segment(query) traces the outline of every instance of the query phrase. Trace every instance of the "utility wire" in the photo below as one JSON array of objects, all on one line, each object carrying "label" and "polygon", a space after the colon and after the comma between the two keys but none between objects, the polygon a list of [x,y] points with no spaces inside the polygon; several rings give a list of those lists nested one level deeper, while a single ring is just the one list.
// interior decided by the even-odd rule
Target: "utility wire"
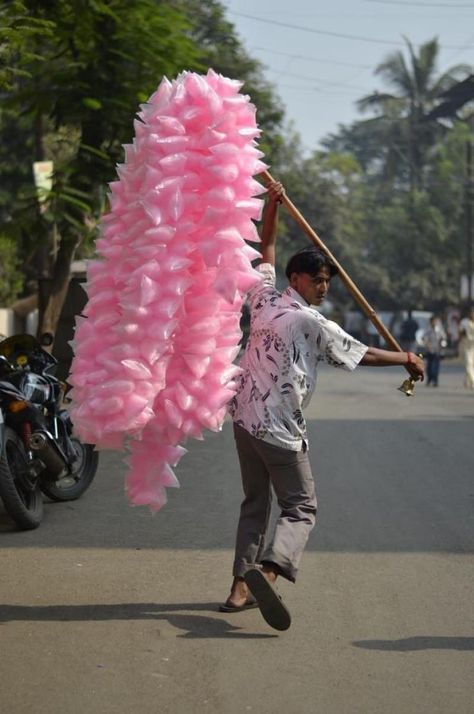
[{"label": "utility wire", "polygon": [[278,74],[283,78],[287,77],[291,77],[299,79],[307,80],[316,84],[321,84],[330,87],[344,87],[358,91],[371,91],[364,88],[344,82],[330,81],[321,79],[321,78],[289,72],[285,70],[283,71],[271,68],[267,71]]},{"label": "utility wire", "polygon": [[[355,40],[387,45],[401,47],[405,47],[405,43],[380,39],[372,38],[364,36],[346,34],[323,30],[285,23],[274,20],[228,10],[231,15],[253,20],[264,23],[297,30],[315,34],[340,38],[345,39]],[[466,49],[458,45],[444,45],[444,49]]]},{"label": "utility wire", "polygon": [[331,60],[327,58],[317,58],[306,55],[292,54],[278,51],[263,47],[256,46],[251,48],[252,50],[270,53],[294,59],[298,59],[302,60],[333,65],[349,67],[359,69],[373,69],[372,65],[367,65],[359,64],[337,60]]},{"label": "utility wire", "polygon": [[329,31],[325,31],[307,27],[285,23],[278,21],[237,12],[229,10],[229,14],[265,23],[298,30],[316,34],[341,38],[346,39],[360,40],[365,41],[394,46],[404,46],[404,43],[394,41],[382,40],[340,33]]},{"label": "utility wire", "polygon": [[303,93],[314,92],[326,96],[331,96],[346,97],[351,100],[354,97],[359,99],[362,91],[355,89],[349,89],[345,91],[332,91],[331,89],[308,84],[302,85],[288,84],[280,83],[280,82],[276,85],[277,91],[281,88],[298,92],[305,92]]}]

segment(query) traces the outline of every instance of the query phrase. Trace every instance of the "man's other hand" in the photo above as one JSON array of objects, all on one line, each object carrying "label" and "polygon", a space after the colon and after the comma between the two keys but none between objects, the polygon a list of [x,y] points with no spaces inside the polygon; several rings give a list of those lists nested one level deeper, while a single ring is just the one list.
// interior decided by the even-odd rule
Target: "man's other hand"
[{"label": "man's other hand", "polygon": [[268,194],[268,198],[269,202],[277,203],[282,204],[285,194],[285,190],[281,182],[277,181],[271,181],[267,186]]},{"label": "man's other hand", "polygon": [[409,351],[408,356],[409,361],[407,362],[405,366],[408,372],[413,379],[417,381],[423,381],[424,377],[425,368],[423,359]]}]

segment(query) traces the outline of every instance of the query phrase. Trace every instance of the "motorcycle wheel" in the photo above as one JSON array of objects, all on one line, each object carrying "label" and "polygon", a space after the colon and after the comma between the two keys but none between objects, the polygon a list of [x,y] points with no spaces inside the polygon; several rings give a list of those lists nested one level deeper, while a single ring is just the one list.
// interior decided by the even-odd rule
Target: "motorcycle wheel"
[{"label": "motorcycle wheel", "polygon": [[59,502],[69,501],[77,499],[88,489],[94,478],[98,467],[98,453],[92,445],[82,443],[77,437],[72,436],[70,440],[77,455],[77,459],[74,463],[72,473],[56,481],[49,480],[46,478],[42,477],[40,483],[40,488],[45,495],[52,500]]},{"label": "motorcycle wheel", "polygon": [[34,482],[26,475],[27,463],[26,452],[22,441],[12,429],[7,427],[5,431],[5,442],[4,451],[0,459],[0,496],[4,504],[5,509],[8,514],[22,530],[36,529],[40,525],[43,515],[43,500],[38,481]]}]

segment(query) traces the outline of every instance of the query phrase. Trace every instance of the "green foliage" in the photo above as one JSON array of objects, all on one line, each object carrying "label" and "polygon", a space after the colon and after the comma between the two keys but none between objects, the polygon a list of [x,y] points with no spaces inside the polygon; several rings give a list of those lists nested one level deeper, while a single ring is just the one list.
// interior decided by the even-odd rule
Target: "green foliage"
[{"label": "green foliage", "polygon": [[[45,254],[51,256],[52,239],[67,242],[74,246],[82,243],[84,252],[89,253],[90,238],[94,237],[98,219],[106,206],[106,183],[114,178],[114,166],[123,156],[122,144],[130,141],[133,134],[133,118],[140,102],[150,95],[164,74],[175,75],[184,68],[199,68],[198,49],[187,34],[188,22],[184,16],[168,4],[145,0],[130,3],[124,0],[51,0],[47,3],[35,0],[7,3],[1,11],[1,18],[10,29],[0,35],[1,58],[9,63],[0,75],[6,88],[0,110],[0,226],[14,224],[19,236],[19,246],[24,258],[28,282],[40,272],[52,274],[56,266],[38,263],[39,248],[46,243],[50,245]],[[54,160],[54,183],[44,211],[40,213],[33,178],[32,164],[37,160]]]},{"label": "green foliage", "polygon": [[16,242],[12,237],[0,233],[0,253],[1,257],[0,266],[0,306],[5,306],[11,303],[20,293],[23,287],[23,275],[20,268],[21,263]]},{"label": "green foliage", "polygon": [[[134,134],[133,119],[139,107],[156,88],[163,76],[174,77],[183,69],[205,71],[211,66],[226,75],[243,80],[258,108],[258,118],[264,131],[263,150],[275,152],[281,142],[278,131],[283,114],[270,86],[264,81],[261,65],[246,54],[232,26],[225,18],[223,5],[214,1],[157,2],[153,0],[61,0],[13,0],[0,7],[0,82],[4,90],[0,111],[0,227],[15,231],[17,249],[24,266],[25,285],[32,286],[37,277],[68,274],[59,263],[63,254],[58,245],[69,245],[66,255],[91,256],[99,219],[107,206],[106,184],[115,178],[115,165],[123,160],[123,145],[130,142]],[[53,186],[41,211],[33,178],[33,161],[49,160],[54,162]],[[11,281],[12,296],[18,289],[18,284]]]},{"label": "green foliage", "polygon": [[340,127],[338,132],[326,138],[324,145],[327,153],[349,153],[357,160],[363,172],[358,183],[350,188],[356,210],[344,224],[342,242],[347,242],[358,236],[352,258],[352,275],[367,298],[381,310],[413,307],[436,310],[459,301],[459,284],[466,252],[465,205],[465,148],[470,134],[468,126],[454,117],[452,125],[438,123],[431,116],[431,111],[444,91],[473,69],[459,64],[440,76],[436,72],[438,45],[436,39],[421,45],[417,53],[407,40],[407,57],[401,51],[390,54],[376,69],[387,90],[361,98],[359,107],[374,114],[371,118]]},{"label": "green foliage", "polygon": [[[0,8],[0,90],[12,90],[15,81],[21,78],[30,76],[24,65],[34,58],[34,54],[29,45],[33,39],[42,36],[51,36],[52,30],[52,23],[30,16],[25,3],[20,0],[15,0],[8,2],[4,2]],[[35,56],[36,60],[41,61],[41,57]]]},{"label": "green foliage", "polygon": [[389,292],[381,292],[372,296],[378,303],[380,307],[387,308],[416,306],[422,308],[434,307],[441,302],[456,300],[457,282],[453,281],[449,262],[446,258],[449,250],[447,226],[441,211],[430,203],[429,196],[422,191],[413,195],[406,194],[395,197],[390,204],[374,206],[367,216],[367,265],[376,264],[384,270],[389,280],[387,285]]},{"label": "green foliage", "polygon": [[442,126],[430,119],[430,113],[440,95],[456,83],[458,79],[469,74],[470,68],[465,65],[456,65],[439,76],[436,69],[439,50],[438,39],[431,40],[420,46],[418,55],[410,42],[406,39],[408,58],[400,50],[390,54],[377,67],[375,71],[395,93],[377,92],[360,99],[358,105],[361,111],[373,110],[377,116],[372,121],[372,126],[379,132],[385,152],[377,157],[385,162],[384,175],[386,179],[408,181],[411,190],[420,190],[424,185],[424,174],[430,149],[443,134]]},{"label": "green foliage", "polygon": [[[172,79],[183,69],[205,71],[211,65],[218,71],[245,81],[253,100],[259,105],[259,120],[265,131],[264,143],[267,148],[278,143],[277,130],[283,114],[264,80],[260,65],[246,54],[231,24],[225,20],[223,5],[214,1],[157,2],[152,0],[50,0],[25,0],[9,3],[2,14],[12,31],[3,33],[1,51],[10,63],[8,73],[3,77],[8,85],[0,111],[0,225],[14,222],[18,229],[29,278],[33,278],[38,268],[33,260],[39,244],[50,241],[53,233],[63,241],[80,244],[79,253],[90,254],[90,239],[95,236],[98,219],[106,207],[106,184],[115,178],[115,164],[123,160],[123,144],[130,142],[134,134],[133,119],[141,102],[145,101],[165,75]],[[31,164],[36,160],[54,160],[54,185],[43,213],[39,213]]]}]

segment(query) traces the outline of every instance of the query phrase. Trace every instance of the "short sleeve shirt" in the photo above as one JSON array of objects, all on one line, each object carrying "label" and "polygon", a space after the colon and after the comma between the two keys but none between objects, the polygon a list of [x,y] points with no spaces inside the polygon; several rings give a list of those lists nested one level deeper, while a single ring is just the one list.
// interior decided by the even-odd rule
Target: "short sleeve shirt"
[{"label": "short sleeve shirt", "polygon": [[256,268],[262,275],[262,281],[248,293],[250,312],[250,334],[244,354],[239,364],[242,370],[237,380],[237,392],[229,404],[229,409],[232,420],[257,438],[290,450],[299,451],[307,440],[306,425],[302,411],[308,404],[315,389],[318,363],[323,361],[335,367],[352,370],[358,365],[368,348],[348,334],[334,322],[327,319],[314,308],[309,306],[297,292],[289,286],[282,294],[275,288],[275,270],[271,264],[261,264]]}]

